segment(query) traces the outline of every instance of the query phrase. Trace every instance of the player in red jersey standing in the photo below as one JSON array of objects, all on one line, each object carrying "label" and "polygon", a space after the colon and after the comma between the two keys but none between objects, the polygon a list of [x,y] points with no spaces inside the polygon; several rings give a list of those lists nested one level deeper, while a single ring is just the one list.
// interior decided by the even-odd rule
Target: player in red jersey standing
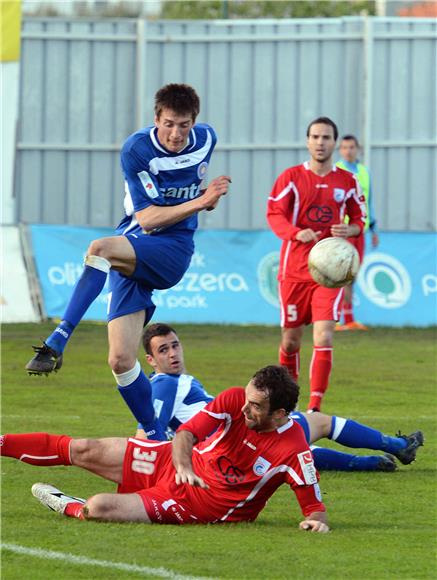
[{"label": "player in red jersey standing", "polygon": [[[280,257],[280,265],[278,277],[282,335],[279,352],[279,362],[288,369],[296,381],[299,375],[300,347],[305,325],[313,323],[313,354],[310,366],[310,398],[308,409],[319,411],[324,394],[328,387],[333,357],[333,336],[336,322],[339,318],[343,290],[324,288],[313,281],[308,269],[308,255],[314,244],[321,239],[332,236],[347,238],[361,235],[365,220],[365,202],[356,179],[352,174],[333,165],[332,158],[338,135],[336,124],[328,117],[320,117],[311,122],[307,130],[307,145],[310,155],[310,160],[301,165],[286,169],[277,179],[268,200],[267,220],[274,233],[283,240]],[[349,224],[344,224],[344,218],[349,215]]]},{"label": "player in red jersey standing", "polygon": [[118,438],[88,440],[44,433],[22,434],[8,434],[1,438],[0,446],[1,454],[35,465],[75,465],[119,484],[118,494],[99,494],[86,500],[67,495],[48,484],[34,484],[32,492],[44,505],[67,516],[104,521],[125,521],[170,524],[217,523],[255,520],[269,498],[279,486],[286,482],[294,492],[306,519],[299,524],[301,529],[324,533],[329,530],[313,461],[302,427],[288,416],[297,403],[299,388],[283,367],[271,366],[262,369],[255,374],[245,389],[237,387],[226,390],[178,430],[172,443]]}]

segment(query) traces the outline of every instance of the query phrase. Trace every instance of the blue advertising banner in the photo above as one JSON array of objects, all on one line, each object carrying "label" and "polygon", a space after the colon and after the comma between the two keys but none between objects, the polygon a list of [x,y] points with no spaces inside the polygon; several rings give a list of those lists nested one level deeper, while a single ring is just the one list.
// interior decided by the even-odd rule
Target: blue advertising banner
[{"label": "blue advertising banner", "polygon": [[[155,320],[171,322],[198,323],[279,324],[279,308],[276,279],[279,263],[280,242],[270,231],[197,231],[195,253],[188,271],[180,283],[172,289],[154,292],[154,301],[157,306]],[[380,247],[367,253],[354,290],[356,317],[366,324],[392,326],[425,326],[437,324],[437,238],[436,234],[380,233]],[[48,317],[61,317],[82,268],[83,256],[91,240],[112,234],[113,230],[36,225],[30,227],[36,264]],[[107,287],[86,313],[85,319],[106,320]]]},{"label": "blue advertising banner", "polygon": [[[48,317],[58,318],[62,316],[75,285],[83,270],[83,263],[87,248],[91,241],[100,237],[113,235],[113,229],[89,228],[78,228],[63,226],[39,225],[32,225],[30,228],[33,250],[37,272],[42,292],[46,313]],[[95,320],[106,320],[107,290],[106,284],[104,290],[88,310],[84,319]]]}]

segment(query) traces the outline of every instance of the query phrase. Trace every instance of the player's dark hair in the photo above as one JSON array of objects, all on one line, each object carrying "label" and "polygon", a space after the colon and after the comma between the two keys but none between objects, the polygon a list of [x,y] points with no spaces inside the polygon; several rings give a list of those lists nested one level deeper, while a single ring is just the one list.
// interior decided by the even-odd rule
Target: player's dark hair
[{"label": "player's dark hair", "polygon": [[347,134],[343,136],[342,136],[340,141],[354,141],[356,146],[358,147],[360,146],[359,143],[358,139],[353,135],[351,134]]},{"label": "player's dark hair", "polygon": [[151,345],[151,341],[153,337],[160,336],[166,336],[171,333],[176,334],[175,330],[170,326],[164,323],[155,323],[148,326],[144,331],[142,340],[144,349],[147,354],[152,355]]},{"label": "player's dark hair", "polygon": [[337,126],[330,118],[326,117],[319,117],[314,120],[308,125],[307,130],[306,136],[309,137],[311,127],[316,124],[324,124],[332,127],[333,128],[334,136],[334,140],[336,141],[338,137],[338,130]]},{"label": "player's dark hair", "polygon": [[268,395],[269,401],[269,414],[279,409],[284,409],[288,414],[295,409],[299,395],[299,387],[289,374],[285,367],[273,365],[269,365],[261,369],[255,373],[251,380],[252,384],[258,390],[263,391]]},{"label": "player's dark hair", "polygon": [[190,86],[186,84],[180,84],[172,83],[166,85],[159,89],[155,96],[155,106],[154,108],[156,117],[159,118],[163,108],[168,109],[181,116],[188,115],[192,116],[194,122],[200,110],[200,100],[195,90]]}]

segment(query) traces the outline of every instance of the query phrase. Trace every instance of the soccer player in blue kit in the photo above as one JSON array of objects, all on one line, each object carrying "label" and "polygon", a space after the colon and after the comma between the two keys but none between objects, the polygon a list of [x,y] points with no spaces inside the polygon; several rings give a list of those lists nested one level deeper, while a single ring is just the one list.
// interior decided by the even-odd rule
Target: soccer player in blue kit
[{"label": "soccer player in blue kit", "polygon": [[[400,435],[393,437],[388,436],[379,431],[349,419],[320,413],[302,413],[294,411],[290,417],[300,424],[304,431],[307,442],[311,447],[316,468],[320,470],[359,471],[382,471],[391,472],[396,470],[395,456],[402,464],[409,464],[415,460],[417,450],[424,442],[422,431],[417,431],[408,436]],[[146,360],[154,369],[151,379],[153,405],[162,428],[171,439],[178,427],[189,420],[214,399],[195,377],[186,373],[182,345],[173,327],[163,323],[153,323],[146,328],[143,335],[143,346],[146,353]],[[312,445],[321,438],[328,438],[349,448],[364,448],[385,451],[386,455],[357,455]],[[144,431],[139,424],[136,438],[145,438]]]},{"label": "soccer player in blue kit", "polygon": [[155,95],[155,125],[138,131],[126,139],[121,152],[121,163],[125,179],[124,217],[117,228],[115,236],[97,239],[91,242],[86,254],[84,271],[75,288],[61,322],[41,346],[33,347],[36,353],[25,367],[29,374],[46,374],[60,369],[64,349],[74,330],[91,304],[101,292],[109,275],[108,331],[109,363],[122,396],[133,413],[141,421],[149,438],[162,439],[164,434],[153,412],[150,383],[137,360],[137,353],[144,325],[150,320],[155,308],[152,299],[152,290],[170,288],[179,282],[188,268],[194,249],[193,236],[198,224],[197,215],[200,211],[214,209],[222,196],[227,193],[230,180],[227,176],[217,177],[204,187],[209,161],[216,143],[216,134],[210,125],[195,123],[200,107],[199,97],[193,88],[184,84],[170,84],[161,88]]}]

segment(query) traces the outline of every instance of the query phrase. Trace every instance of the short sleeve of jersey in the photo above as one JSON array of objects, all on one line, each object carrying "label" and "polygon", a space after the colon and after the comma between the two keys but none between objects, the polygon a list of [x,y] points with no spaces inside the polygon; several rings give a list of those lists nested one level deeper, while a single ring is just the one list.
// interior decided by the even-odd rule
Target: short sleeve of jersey
[{"label": "short sleeve of jersey", "polygon": [[[150,137],[150,128],[149,128],[131,135],[124,144],[121,151],[121,164],[125,179],[126,193],[131,197],[134,212],[139,211],[151,205],[163,205],[163,200],[159,190],[159,184],[150,171],[149,163],[155,156]],[[128,214],[128,208],[125,208]]]},{"label": "short sleeve of jersey", "polygon": [[192,417],[204,407],[209,402],[213,399],[205,390],[202,385],[195,377],[186,374],[178,375],[174,375],[161,373],[151,377],[153,403],[156,414],[161,424],[164,429],[170,428],[173,431]]},{"label": "short sleeve of jersey", "polygon": [[240,387],[233,387],[221,393],[212,401],[205,406],[202,411],[184,424],[179,427],[178,431],[185,430],[190,431],[196,438],[199,442],[203,440],[221,425],[225,425],[230,420],[239,416],[245,399],[244,389]]}]

